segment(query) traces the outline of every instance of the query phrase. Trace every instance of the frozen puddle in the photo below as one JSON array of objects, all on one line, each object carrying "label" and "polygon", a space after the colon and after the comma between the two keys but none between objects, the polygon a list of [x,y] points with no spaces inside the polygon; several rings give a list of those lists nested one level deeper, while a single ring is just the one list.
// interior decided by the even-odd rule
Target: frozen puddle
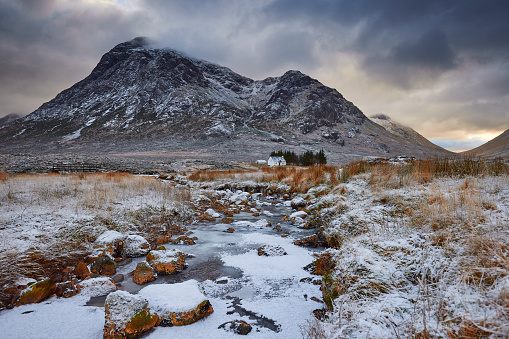
[{"label": "frozen puddle", "polygon": [[[235,320],[243,320],[254,327],[248,337],[257,338],[301,338],[300,326],[306,325],[312,311],[323,306],[309,298],[314,296],[320,298],[319,286],[300,280],[311,275],[302,268],[313,260],[312,250],[292,245],[295,239],[310,233],[283,222],[281,217],[292,210],[283,207],[270,210],[275,215],[255,217],[248,213],[236,214],[234,224],[200,223],[189,228],[198,239],[195,245],[165,245],[166,249],[175,248],[194,256],[187,260],[190,266],[179,274],[166,276],[162,275],[153,283],[175,283],[193,279],[199,280],[215,312],[192,325],[177,327],[158,327],[141,337],[146,338],[233,338],[239,335],[217,328],[223,323]],[[52,298],[42,303],[23,306],[0,312],[1,337],[10,338],[102,338],[104,319],[104,308],[86,305],[103,305],[104,297],[94,298],[90,303],[88,298],[79,295],[68,299]],[[144,286],[135,285],[130,274],[142,257],[127,265],[118,268],[117,272],[126,276],[120,288],[136,294]],[[248,224],[266,218],[274,225],[279,221],[284,231],[289,230],[292,235],[284,239],[270,227],[254,227]],[[258,248],[263,245],[280,246],[288,255],[274,256],[258,256]],[[235,228],[234,234],[223,232],[230,227]]]}]

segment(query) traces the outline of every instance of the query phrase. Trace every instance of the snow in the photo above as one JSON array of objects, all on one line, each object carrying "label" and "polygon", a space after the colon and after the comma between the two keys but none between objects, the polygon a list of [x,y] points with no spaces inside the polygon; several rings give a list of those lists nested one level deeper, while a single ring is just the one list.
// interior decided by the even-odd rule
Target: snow
[{"label": "snow", "polygon": [[80,128],[72,133],[69,134],[62,137],[65,140],[71,140],[79,138],[81,135],[81,131],[85,128],[84,126]]},{"label": "snow", "polygon": [[304,219],[308,217],[308,214],[304,211],[298,211],[291,214],[290,214],[289,218],[290,220],[294,218],[300,218]]},{"label": "snow", "polygon": [[52,298],[44,302],[37,304],[24,305],[13,309],[0,312],[1,338],[18,339],[30,338],[36,339],[59,338],[74,338],[79,339],[102,338],[105,314],[103,308],[85,306],[88,297],[75,296],[77,297],[59,299]]},{"label": "snow", "polygon": [[145,255],[150,251],[150,245],[147,240],[143,237],[139,235],[128,235],[125,239],[124,243],[123,252],[127,257],[137,257]]},{"label": "snow", "polygon": [[112,292],[117,290],[115,283],[108,277],[98,277],[96,278],[91,278],[83,281],[78,284],[82,286],[82,290],[80,292],[80,296],[84,296],[95,297],[107,295]]},{"label": "snow", "polygon": [[166,315],[170,313],[174,313],[187,312],[195,309],[202,302],[207,299],[201,290],[197,281],[193,279],[181,283],[169,284],[156,284],[145,287],[138,292],[139,295],[147,300],[150,308],[160,315]]},{"label": "snow", "polygon": [[105,302],[108,306],[110,310],[109,317],[109,322],[116,324],[122,324],[127,323],[141,310],[147,307],[148,303],[144,298],[138,295],[133,295],[128,292],[124,291],[116,291],[108,295]]},{"label": "snow", "polygon": [[109,245],[114,243],[117,241],[122,241],[125,237],[125,235],[117,231],[113,230],[108,230],[100,235],[96,240],[95,243],[98,245]]},{"label": "snow", "polygon": [[207,209],[205,212],[205,214],[209,215],[211,217],[215,218],[219,218],[220,216],[221,215],[214,210],[212,209]]}]

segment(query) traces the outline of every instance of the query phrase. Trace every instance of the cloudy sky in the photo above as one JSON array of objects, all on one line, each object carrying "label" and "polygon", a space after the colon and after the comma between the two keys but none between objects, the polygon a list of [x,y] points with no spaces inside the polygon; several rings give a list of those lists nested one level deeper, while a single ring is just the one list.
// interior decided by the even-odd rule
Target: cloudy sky
[{"label": "cloudy sky", "polygon": [[139,36],[146,36],[165,46],[226,66],[243,75],[256,79],[281,75],[289,69],[297,69],[336,89],[369,116],[382,113],[414,129],[438,144],[453,150],[465,150],[479,145],[509,128],[509,1],[483,0],[168,0],[0,0],[0,117],[9,113],[28,114],[63,90],[88,75],[104,53],[117,44]]}]

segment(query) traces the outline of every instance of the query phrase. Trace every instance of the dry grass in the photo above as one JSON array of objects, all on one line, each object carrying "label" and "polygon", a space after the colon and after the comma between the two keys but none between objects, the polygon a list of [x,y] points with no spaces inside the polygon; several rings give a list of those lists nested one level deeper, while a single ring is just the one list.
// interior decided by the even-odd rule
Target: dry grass
[{"label": "dry grass", "polygon": [[72,266],[87,253],[96,237],[108,229],[131,232],[150,237],[169,228],[173,225],[189,221],[192,217],[191,210],[191,193],[189,189],[175,188],[152,177],[136,176],[121,172],[106,173],[53,174],[41,175],[5,175],[0,183],[0,269],[0,292],[21,277],[29,277],[37,279],[49,275],[67,265]]},{"label": "dry grass", "polygon": [[306,192],[309,188],[324,184],[335,185],[339,183],[340,177],[338,168],[333,166],[312,166],[308,167],[290,166],[277,166],[273,167],[264,167],[259,170],[228,170],[224,171],[212,170],[204,170],[196,171],[188,177],[191,180],[199,182],[222,181],[222,180],[237,181],[274,182],[288,184],[293,192]]},{"label": "dry grass", "polygon": [[380,163],[371,163],[364,161],[353,162],[343,167],[340,178],[340,182],[347,182],[350,177],[363,173],[367,173],[371,175],[371,184],[385,187],[386,188],[395,188],[402,187],[410,183],[414,182],[422,184],[430,183],[433,179],[441,177],[469,177],[492,176],[505,175],[509,174],[509,167],[502,159],[488,160],[479,160],[466,158],[450,160],[440,159],[414,160],[404,164]]}]

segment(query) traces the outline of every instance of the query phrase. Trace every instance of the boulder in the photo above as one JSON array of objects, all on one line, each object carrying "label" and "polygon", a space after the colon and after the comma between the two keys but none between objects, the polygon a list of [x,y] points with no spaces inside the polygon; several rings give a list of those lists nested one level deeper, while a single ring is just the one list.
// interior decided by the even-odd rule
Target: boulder
[{"label": "boulder", "polygon": [[71,297],[77,294],[78,292],[75,285],[73,281],[68,281],[62,283],[56,284],[56,287],[55,292],[56,296],[60,298],[60,297],[67,298]]},{"label": "boulder", "polygon": [[294,242],[294,245],[305,247],[310,247],[315,248],[319,246],[322,247],[322,246],[326,246],[326,244],[325,240],[320,237],[316,235],[311,235],[313,236],[306,237],[301,239]]},{"label": "boulder", "polygon": [[261,256],[280,256],[287,255],[286,251],[281,247],[280,246],[264,245],[258,248],[258,255]]},{"label": "boulder", "polygon": [[231,233],[232,233],[236,230],[235,229],[231,227],[227,229],[222,232]]},{"label": "boulder", "polygon": [[82,281],[77,284],[77,289],[79,294],[88,296],[93,297],[103,296],[108,294],[117,290],[117,287],[115,283],[111,278],[107,277],[98,277],[96,278],[92,278]]},{"label": "boulder", "polygon": [[139,291],[138,295],[146,299],[151,307],[158,315],[160,319],[159,326],[181,326],[191,324],[214,312],[213,309],[206,297],[200,289],[198,282],[195,280],[189,280],[181,283],[171,284],[158,284],[148,286]]},{"label": "boulder", "polygon": [[174,239],[171,240],[172,243],[175,244],[194,245],[195,243],[195,242],[192,238],[185,236],[179,236],[178,238]]},{"label": "boulder", "polygon": [[142,262],[138,263],[136,268],[134,272],[133,281],[137,284],[144,284],[148,282],[156,280],[157,276],[157,274],[153,268],[149,266],[146,262]]},{"label": "boulder", "polygon": [[90,268],[91,272],[95,274],[106,275],[114,275],[116,272],[116,267],[117,265],[110,257],[106,256],[99,256],[91,263],[91,267]]},{"label": "boulder", "polygon": [[187,255],[181,252],[174,250],[153,250],[148,253],[147,257],[147,261],[158,273],[165,274],[173,274],[181,272],[183,269],[187,268],[187,264],[185,262]]},{"label": "boulder", "polygon": [[124,241],[123,250],[123,254],[128,257],[138,257],[146,255],[150,250],[150,244],[146,239],[141,236],[137,235],[128,235]]},{"label": "boulder", "polygon": [[158,323],[159,319],[158,315],[151,311],[148,307],[148,302],[142,297],[138,295],[133,295],[124,291],[116,291],[108,295],[105,302],[105,312],[104,339],[123,338],[134,338],[151,329]]},{"label": "boulder", "polygon": [[89,269],[87,265],[83,262],[81,262],[75,267],[74,271],[74,275],[75,274],[77,278],[82,280],[86,278],[91,274]]},{"label": "boulder", "polygon": [[252,329],[251,325],[241,320],[236,320],[228,322],[222,324],[217,328],[222,328],[233,333],[241,335],[246,335],[250,333]]},{"label": "boulder", "polygon": [[219,218],[220,216],[221,215],[214,210],[212,209],[208,209],[205,211],[205,215],[206,214],[210,217],[215,218]]},{"label": "boulder", "polygon": [[308,217],[310,215],[304,211],[298,211],[291,214],[290,213],[289,219],[292,220],[294,218],[300,218],[304,219]]},{"label": "boulder", "polygon": [[297,197],[291,200],[291,207],[295,209],[303,208],[306,207],[307,203],[305,199],[301,197]]},{"label": "boulder", "polygon": [[117,231],[110,230],[105,232],[98,237],[94,243],[94,248],[101,249],[106,253],[113,257],[120,257],[122,254],[124,243],[125,235]]},{"label": "boulder", "polygon": [[56,283],[51,279],[47,278],[47,279],[40,281],[29,286],[21,293],[19,298],[16,303],[16,306],[24,305],[26,304],[37,303],[44,300],[54,293],[56,288]]}]

